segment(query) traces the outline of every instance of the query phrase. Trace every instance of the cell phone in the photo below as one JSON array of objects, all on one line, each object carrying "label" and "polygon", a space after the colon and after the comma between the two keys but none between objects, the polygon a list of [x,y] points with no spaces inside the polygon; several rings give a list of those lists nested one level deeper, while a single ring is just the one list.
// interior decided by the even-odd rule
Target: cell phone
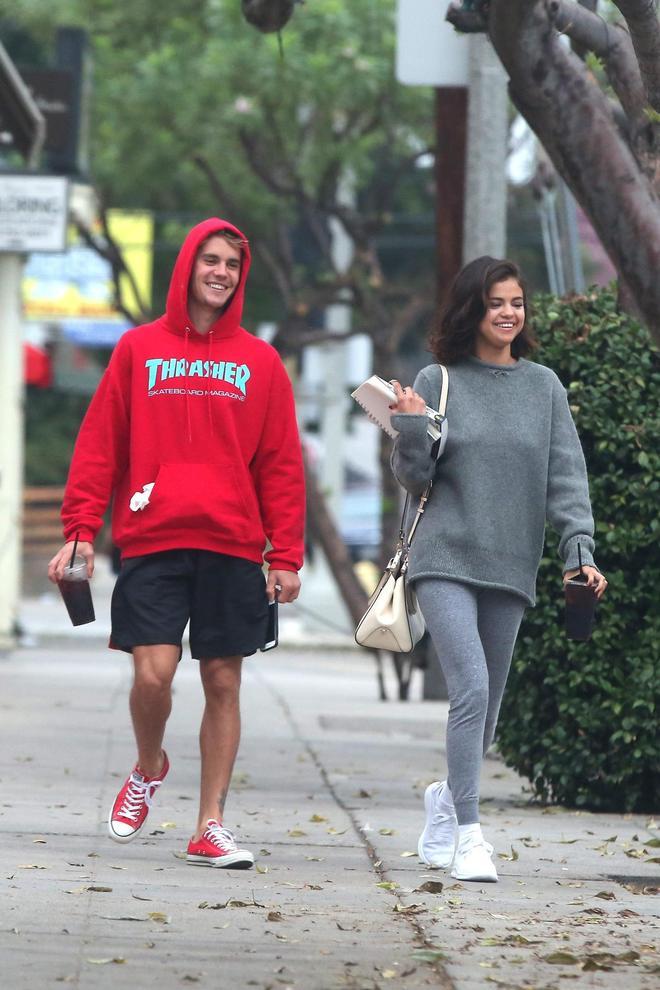
[{"label": "cell phone", "polygon": [[278,601],[276,597],[268,604],[268,616],[264,646],[260,648],[261,652],[265,652],[278,646]]}]

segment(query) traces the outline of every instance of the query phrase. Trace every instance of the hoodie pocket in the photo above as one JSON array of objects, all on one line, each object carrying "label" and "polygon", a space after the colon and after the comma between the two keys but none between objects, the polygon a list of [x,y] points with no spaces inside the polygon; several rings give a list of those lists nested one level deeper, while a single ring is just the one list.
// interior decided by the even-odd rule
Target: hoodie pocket
[{"label": "hoodie pocket", "polygon": [[261,529],[260,521],[248,511],[249,500],[240,488],[233,465],[229,461],[210,463],[166,462],[160,466],[148,506],[141,513],[141,535],[152,532],[175,533],[179,530],[199,529],[216,533],[224,537],[254,539],[255,532]]}]

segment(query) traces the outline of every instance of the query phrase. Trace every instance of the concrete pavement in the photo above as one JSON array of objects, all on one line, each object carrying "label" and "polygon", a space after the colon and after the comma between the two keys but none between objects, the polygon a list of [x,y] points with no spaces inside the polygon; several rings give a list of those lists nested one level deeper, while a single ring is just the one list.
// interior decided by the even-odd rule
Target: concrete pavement
[{"label": "concrete pavement", "polygon": [[227,809],[227,824],[258,857],[255,871],[223,871],[188,866],[181,858],[196,815],[198,768],[196,732],[202,705],[196,664],[185,655],[176,677],[174,707],[165,741],[173,768],[159,793],[144,834],[130,845],[113,845],[104,831],[108,808],[134,758],[127,708],[129,661],[90,637],[39,632],[31,628],[32,645],[0,660],[0,857],[3,894],[0,904],[0,986],[21,990],[63,983],[82,988],[175,988],[196,984],[218,987],[311,990],[402,988],[601,988],[652,988],[659,982],[657,824],[647,816],[597,815],[530,804],[521,781],[495,758],[486,760],[482,790],[484,832],[495,845],[499,884],[456,883],[446,872],[423,869],[414,852],[423,817],[423,788],[442,772],[446,702],[380,703],[371,658],[356,649],[315,646],[280,650],[246,660],[243,695],[244,735]]}]

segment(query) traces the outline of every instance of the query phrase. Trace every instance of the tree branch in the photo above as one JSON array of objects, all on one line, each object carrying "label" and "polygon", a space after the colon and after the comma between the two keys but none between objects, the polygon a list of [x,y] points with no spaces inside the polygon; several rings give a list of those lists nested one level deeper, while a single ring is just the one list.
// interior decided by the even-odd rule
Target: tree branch
[{"label": "tree branch", "polygon": [[607,77],[616,93],[626,114],[634,121],[640,121],[646,100],[646,93],[629,34],[621,26],[608,24],[604,19],[581,4],[577,4],[569,0],[544,0],[549,18],[559,32],[565,34],[582,49],[587,49],[603,60]]},{"label": "tree branch", "polygon": [[556,167],[587,214],[620,274],[636,296],[649,328],[660,339],[660,281],[656,278],[660,265],[660,208],[652,187],[617,128],[604,94],[591,80],[582,62],[562,47],[554,30],[549,23],[544,0],[491,0],[489,31],[493,44],[510,78],[510,94],[515,104],[538,136]]},{"label": "tree branch", "polygon": [[[290,307],[294,294],[292,278],[293,265],[290,256],[279,249],[272,251],[264,241],[260,239],[254,244],[254,254],[260,258],[264,265],[269,271],[286,307]],[[240,216],[240,211],[237,204],[223,185],[216,172],[203,155],[197,153],[192,156],[193,162],[205,176],[213,194],[221,206],[223,213],[234,218]]]},{"label": "tree branch", "polygon": [[[74,213],[72,217],[75,228],[84,243],[110,264],[113,282],[114,307],[134,326],[147,321],[152,315],[142,299],[132,271],[127,267],[122,252],[109,231],[106,209],[101,208],[100,215],[104,237],[100,240]],[[138,308],[138,313],[133,312],[124,301],[124,295],[122,289],[122,275],[126,278],[134,295]]]},{"label": "tree branch", "polygon": [[649,103],[653,109],[660,112],[660,24],[658,20],[657,6],[654,0],[614,0],[615,4],[626,20],[645,86]]}]

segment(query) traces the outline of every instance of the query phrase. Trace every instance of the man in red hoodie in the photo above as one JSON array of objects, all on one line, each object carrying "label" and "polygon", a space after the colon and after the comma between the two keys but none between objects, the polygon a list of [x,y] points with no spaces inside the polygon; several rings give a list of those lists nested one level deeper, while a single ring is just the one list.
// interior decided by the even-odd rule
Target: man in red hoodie
[{"label": "man in red hoodie", "polygon": [[123,334],[82,423],[73,455],[62,510],[65,544],[48,565],[53,582],[63,575],[75,538],[92,576],[94,564],[93,544],[111,497],[113,540],[121,550],[122,566],[113,595],[111,646],[133,654],[134,678],[129,702],[137,748],[137,761],[111,808],[108,824],[111,839],[127,843],[142,831],[155,793],[170,768],[162,743],[171,705],[171,684],[181,656],[183,631],[189,620],[191,654],[198,662],[206,702],[200,730],[201,772],[199,818],[187,852],[188,863],[248,869],[254,862],[251,852],[239,848],[223,823],[224,807],[240,736],[239,694],[242,660],[264,645],[269,601],[292,602],[298,596],[303,552],[304,476],[291,384],[276,350],[240,327],[251,250],[243,234],[227,222],[213,217],[194,227],[185,239],[173,271],[164,316]]}]

